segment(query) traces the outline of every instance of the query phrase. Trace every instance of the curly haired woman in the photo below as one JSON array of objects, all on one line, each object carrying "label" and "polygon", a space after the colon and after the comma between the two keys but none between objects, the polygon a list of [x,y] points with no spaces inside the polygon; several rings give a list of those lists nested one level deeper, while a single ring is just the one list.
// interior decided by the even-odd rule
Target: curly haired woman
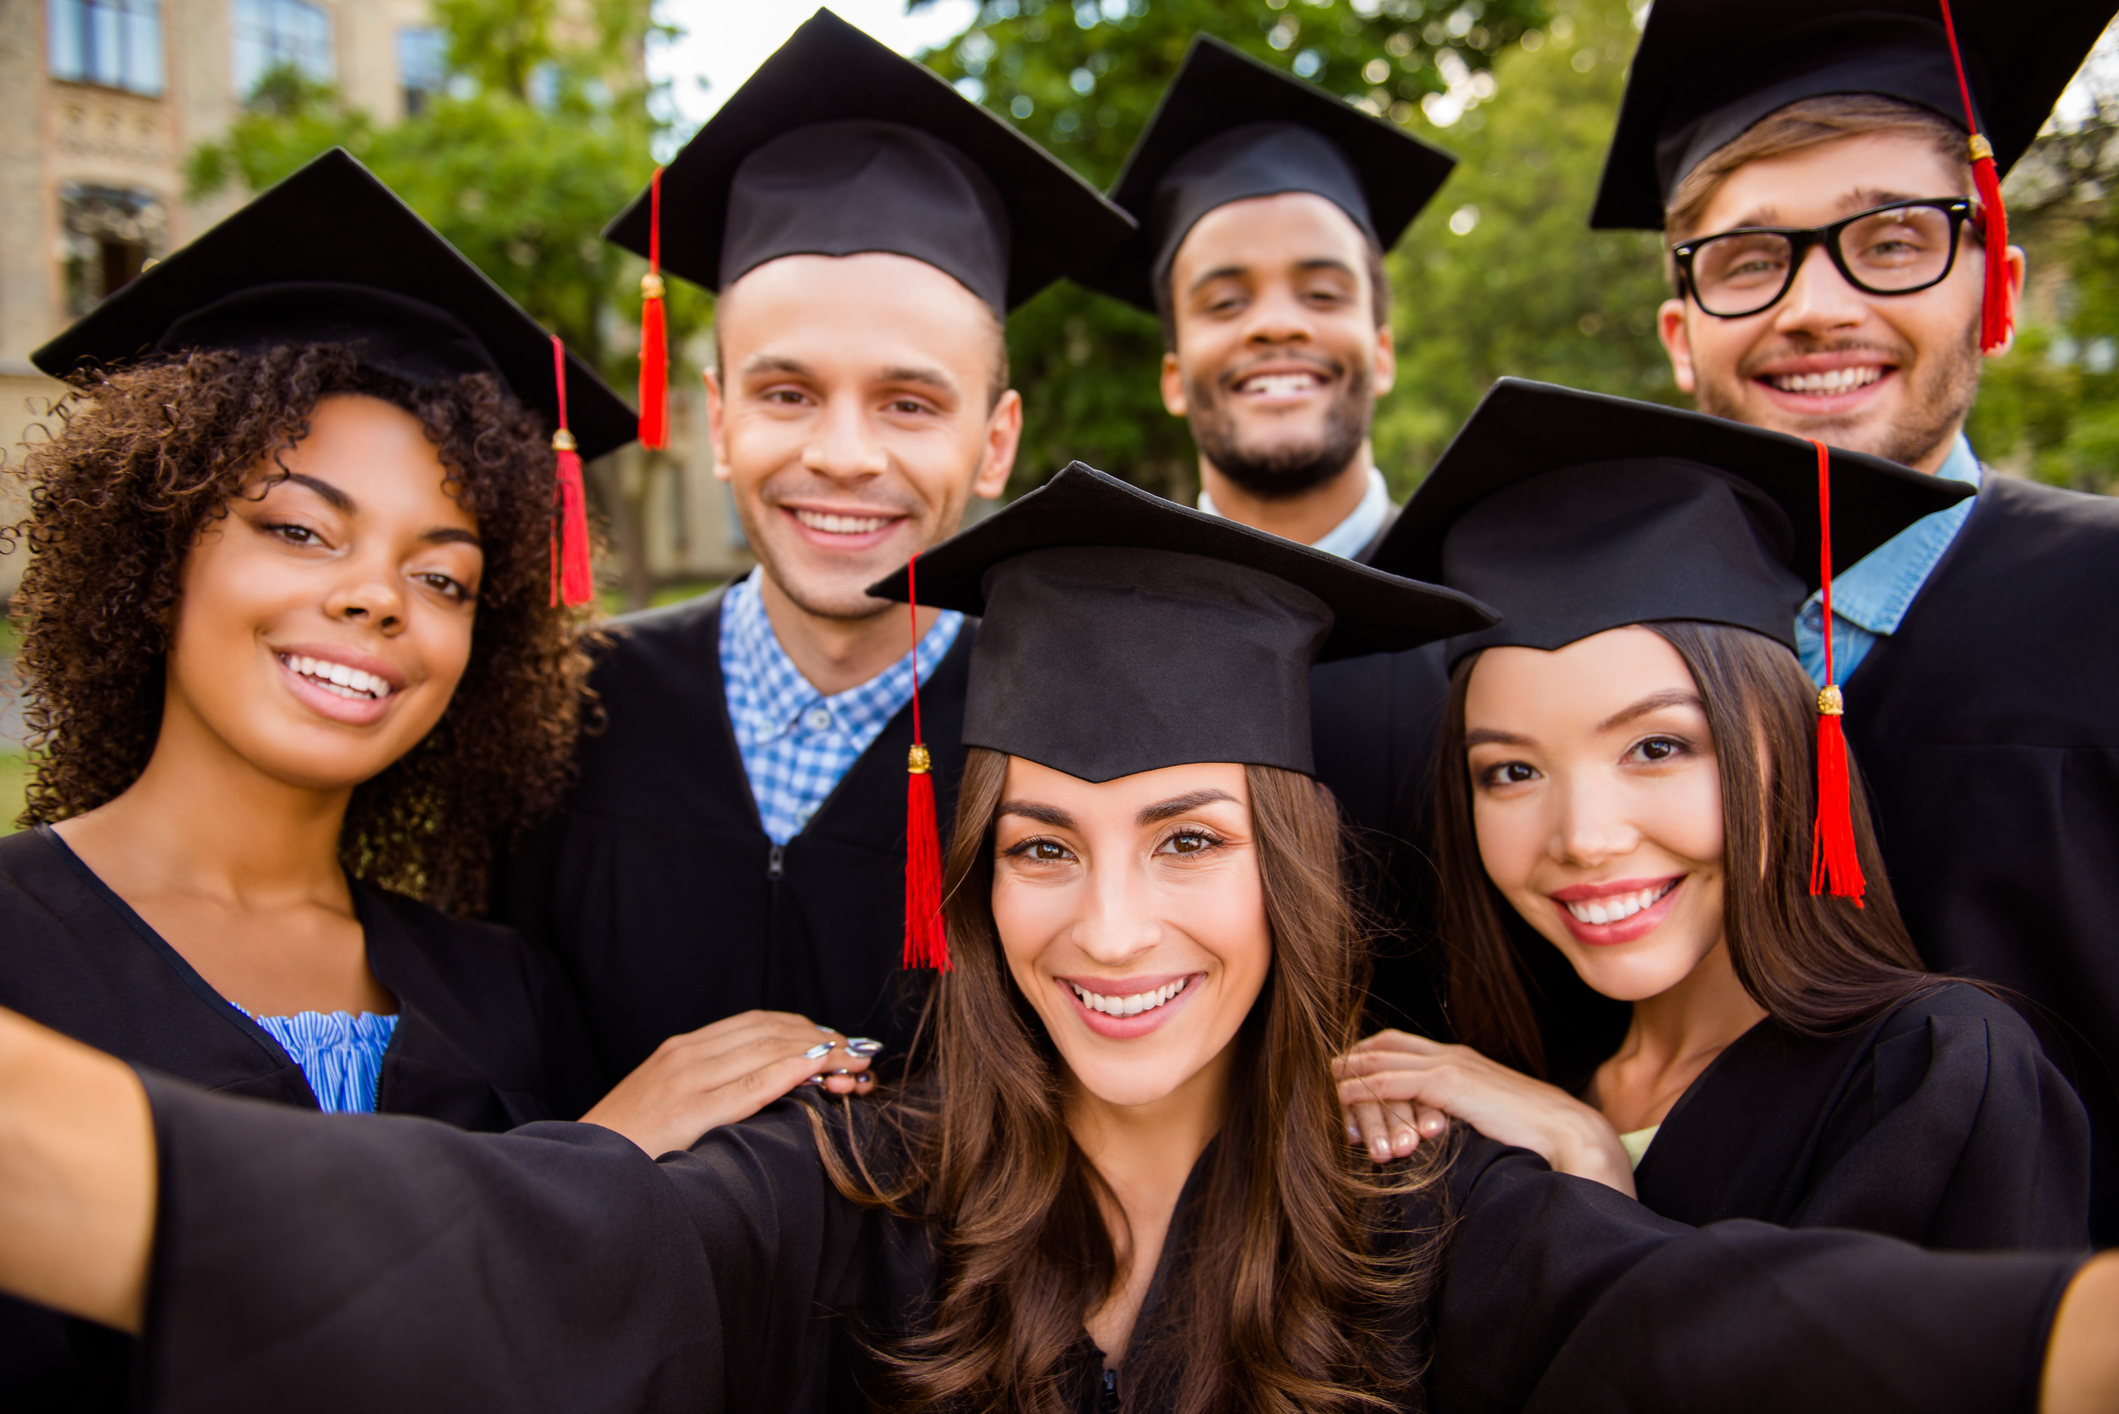
[{"label": "curly haired woman", "polygon": [[[548,808],[567,779],[585,693],[580,610],[552,602],[553,423],[568,426],[551,339],[350,158],[339,152],[310,165],[87,316],[38,355],[73,386],[21,468],[30,510],[14,534],[30,556],[14,605],[35,766],[20,833],[0,842],[0,1002],[127,1060],[216,1090],[324,1111],[394,1111],[486,1131],[582,1113],[595,1096],[563,1093],[583,1041],[565,986],[549,961],[506,930],[460,917],[482,904],[489,852]],[[0,1366],[36,1390],[28,1405],[121,1400],[129,1366],[122,1338],[19,1307],[0,1311]],[[697,1040],[640,1070],[585,1116],[655,1150],[688,1142],[715,1121]],[[800,1018],[751,1015],[706,1036],[704,1059],[767,1077],[750,1109],[815,1074],[819,1029]],[[582,448],[593,453],[629,440],[628,410],[582,366],[564,364]],[[867,1059],[844,1053],[829,1088],[855,1090]]]}]

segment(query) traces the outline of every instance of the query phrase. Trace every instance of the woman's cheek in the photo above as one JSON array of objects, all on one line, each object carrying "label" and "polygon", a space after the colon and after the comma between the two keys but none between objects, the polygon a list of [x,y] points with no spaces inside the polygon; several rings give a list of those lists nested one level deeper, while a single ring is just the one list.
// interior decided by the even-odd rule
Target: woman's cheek
[{"label": "woman's cheek", "polygon": [[1494,802],[1482,796],[1475,798],[1473,809],[1474,830],[1482,865],[1490,880],[1506,895],[1512,895],[1525,887],[1532,871],[1537,851],[1536,833],[1537,823],[1531,811]]}]

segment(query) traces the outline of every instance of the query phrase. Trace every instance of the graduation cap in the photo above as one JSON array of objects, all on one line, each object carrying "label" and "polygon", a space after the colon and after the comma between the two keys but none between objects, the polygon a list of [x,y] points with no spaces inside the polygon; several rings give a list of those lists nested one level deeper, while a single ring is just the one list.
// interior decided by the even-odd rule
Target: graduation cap
[{"label": "graduation cap", "polygon": [[1774,111],[1805,99],[1835,94],[1877,94],[1930,110],[1967,129],[1976,185],[1985,214],[1984,238],[1988,264],[1982,347],[1998,348],[2012,327],[2011,292],[2006,269],[2007,225],[1999,177],[2026,151],[2067,84],[2112,17],[2112,0],[2077,0],[2025,10],[1994,0],[1789,0],[1767,7],[1728,4],[1726,0],[1656,0],[1636,52],[1590,223],[1595,228],[1662,229],[1667,198],[1699,163]]},{"label": "graduation cap", "polygon": [[[606,237],[650,260],[643,298],[659,305],[663,269],[717,292],[766,261],[793,254],[895,253],[923,261],[950,275],[1002,315],[1063,276],[1099,261],[1132,231],[1132,221],[1042,148],[921,65],[895,53],[827,9],[818,10],[737,90],[605,232]],[[653,402],[646,383],[667,363],[655,329],[656,347],[643,346],[643,405]],[[663,250],[665,206],[671,239]]]},{"label": "graduation cap", "polygon": [[[1186,762],[1241,762],[1313,774],[1308,678],[1314,662],[1405,648],[1491,624],[1493,612],[1466,594],[1406,579],[1167,501],[1076,461],[1047,483],[868,589],[873,596],[983,616],[970,665],[962,741],[1029,759],[1094,783]],[[908,861],[908,966],[945,961],[939,926],[939,867],[915,872],[919,835],[933,833],[931,795],[924,826],[917,820],[917,796],[926,777],[925,747],[913,747],[914,812]]]},{"label": "graduation cap", "polygon": [[555,592],[569,604],[585,602],[591,591],[580,459],[612,451],[634,438],[634,414],[613,391],[351,155],[335,148],[307,164],[118,290],[32,355],[36,367],[53,376],[199,348],[262,352],[277,345],[330,343],[352,345],[364,364],[422,387],[468,373],[488,373],[553,425],[560,464]]},{"label": "graduation cap", "polygon": [[[1822,588],[1828,625],[1834,546],[1845,563],[1860,559],[1918,520],[1971,495],[1973,488],[1878,458],[1704,414],[1505,377],[1483,399],[1380,544],[1371,562],[1393,573],[1442,583],[1497,606],[1501,621],[1451,639],[1449,660],[1495,645],[1553,650],[1611,628],[1673,620],[1728,624],[1758,632],[1794,650],[1793,618],[1809,592]],[[1862,888],[1847,815],[1846,753],[1839,723],[1844,701],[1833,672],[1828,634],[1826,684],[1820,694],[1819,813],[1813,893],[1824,884],[1858,899]]]},{"label": "graduation cap", "polygon": [[1238,200],[1296,192],[1320,195],[1343,210],[1380,249],[1388,250],[1448,177],[1456,158],[1317,87],[1240,53],[1219,39],[1199,34],[1112,188],[1112,199],[1141,222],[1141,230],[1084,283],[1144,310],[1154,311],[1156,287],[1166,278],[1177,250],[1194,225],[1211,210]]}]

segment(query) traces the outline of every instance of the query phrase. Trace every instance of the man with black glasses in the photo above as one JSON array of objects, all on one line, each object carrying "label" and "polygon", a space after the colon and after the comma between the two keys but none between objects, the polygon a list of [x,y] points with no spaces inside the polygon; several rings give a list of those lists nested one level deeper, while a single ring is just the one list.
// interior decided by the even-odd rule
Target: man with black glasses
[{"label": "man with black glasses", "polygon": [[1806,0],[1765,11],[1708,0],[1659,0],[1641,39],[1591,225],[1665,231],[1676,294],[1660,308],[1660,329],[1679,384],[1707,412],[1880,456],[1981,487],[1978,497],[1920,522],[1858,563],[1835,567],[1829,663],[1823,605],[1805,605],[1796,635],[1813,678],[1845,682],[1845,734],[1870,784],[1892,882],[1915,941],[1932,967],[2004,985],[2018,995],[2082,1093],[2098,1132],[2096,1237],[2119,1241],[2119,774],[2119,502],[2009,479],[1982,467],[1962,432],[1985,358],[2007,351],[2025,258],[2008,243],[1998,178],[2025,150],[2112,14],[2111,0],[2020,9],[1991,0],[1868,0],[1861,6]]}]

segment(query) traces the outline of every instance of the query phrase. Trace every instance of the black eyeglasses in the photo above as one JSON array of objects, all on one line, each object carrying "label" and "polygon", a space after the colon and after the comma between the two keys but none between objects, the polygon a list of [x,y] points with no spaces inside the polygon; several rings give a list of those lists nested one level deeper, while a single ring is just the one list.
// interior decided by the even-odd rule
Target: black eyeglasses
[{"label": "black eyeglasses", "polygon": [[1768,309],[1786,294],[1812,246],[1823,245],[1840,274],[1857,289],[1876,295],[1910,294],[1940,284],[1953,269],[1962,229],[1975,215],[1970,199],[1952,198],[1895,203],[1860,212],[1828,225],[1806,229],[1761,227],[1740,228],[1677,244],[1671,250],[1686,289],[1703,312],[1719,318],[1740,318]]}]

